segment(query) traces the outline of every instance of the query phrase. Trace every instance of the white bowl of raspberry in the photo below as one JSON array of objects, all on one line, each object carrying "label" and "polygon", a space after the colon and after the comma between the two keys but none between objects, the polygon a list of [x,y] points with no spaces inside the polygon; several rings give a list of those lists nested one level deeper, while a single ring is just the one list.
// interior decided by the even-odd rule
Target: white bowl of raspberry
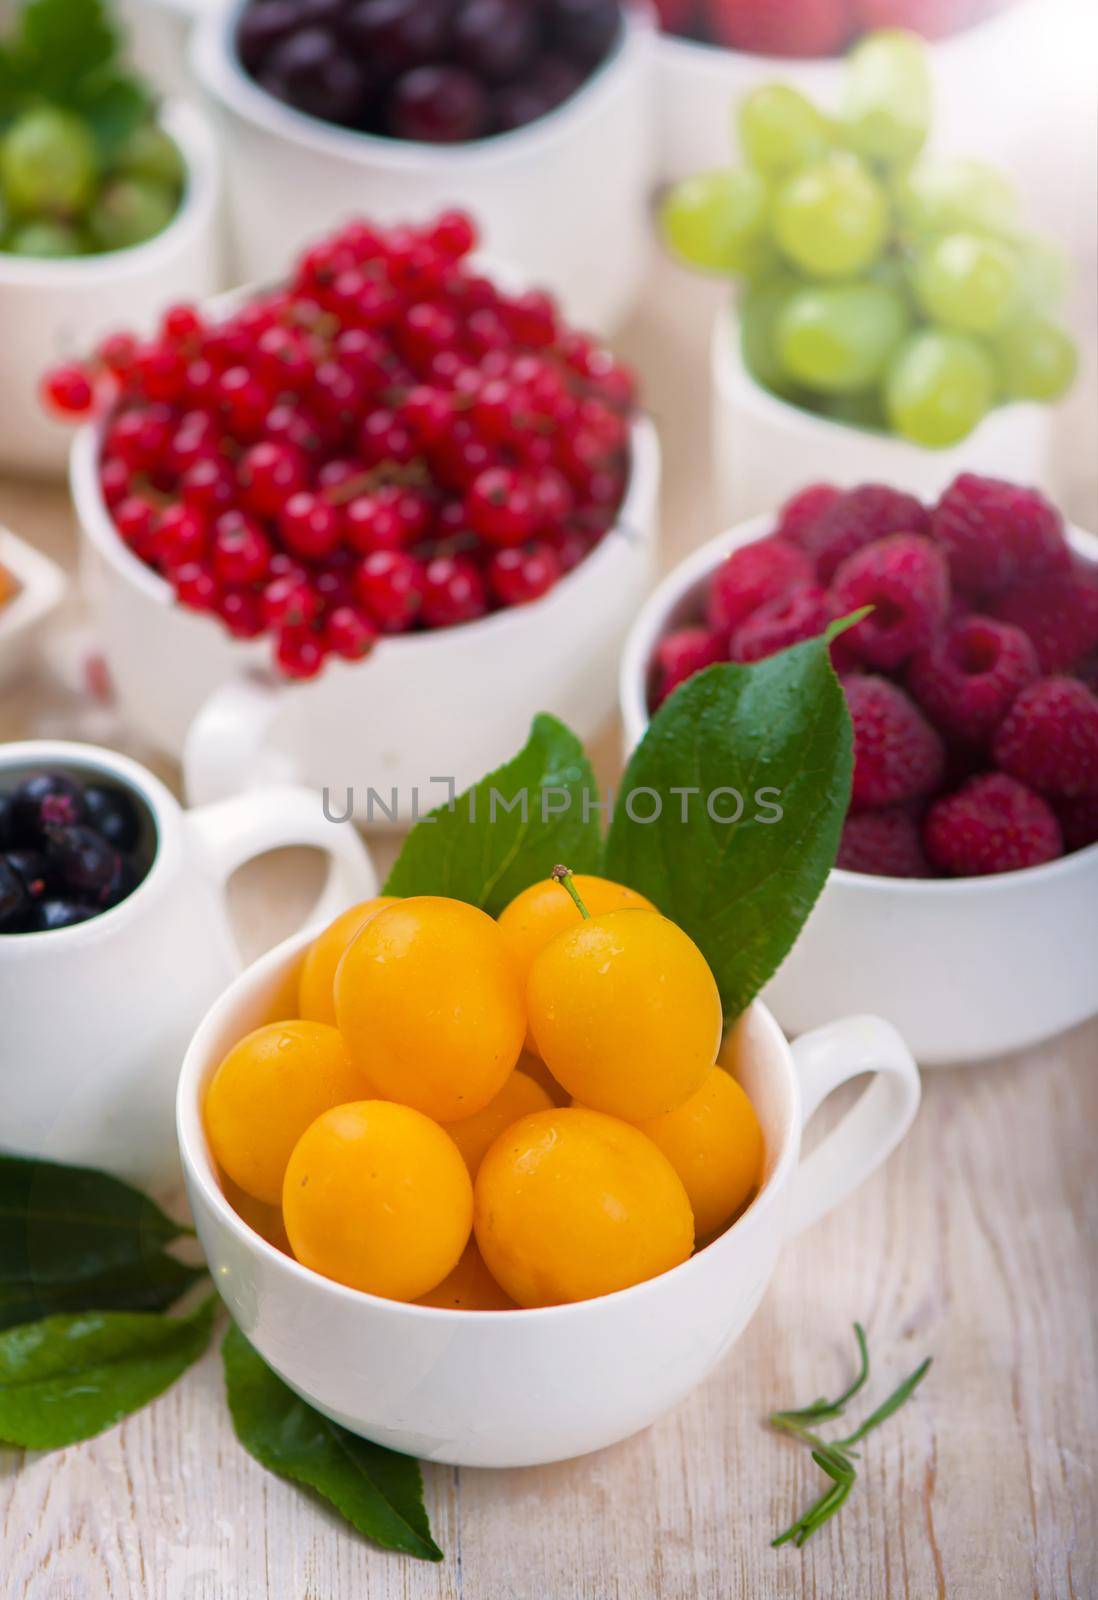
[{"label": "white bowl of raspberry", "polygon": [[[364,207],[380,220],[423,219],[444,207],[463,206],[475,216],[491,251],[547,285],[579,324],[610,332],[627,316],[643,282],[650,241],[647,197],[650,180],[651,122],[648,92],[653,30],[644,11],[630,10],[614,21],[616,36],[585,80],[569,66],[570,88],[548,96],[541,112],[508,132],[482,119],[445,139],[429,106],[404,137],[362,130],[378,120],[371,110],[338,107],[347,74],[352,78],[399,47],[412,66],[401,81],[438,70],[428,53],[433,15],[447,16],[446,7],[406,6],[402,19],[389,7],[386,39],[359,40],[350,11],[337,3],[301,12],[307,36],[286,26],[297,14],[292,6],[267,7],[261,2],[212,8],[197,23],[191,58],[196,79],[221,120],[238,279],[263,281],[284,268],[303,243],[330,223]],[[273,42],[240,34],[241,20],[261,12],[274,18]],[[310,44],[320,47],[322,59],[311,65],[296,58]],[[481,46],[504,49],[506,25]]]},{"label": "white bowl of raspberry", "polygon": [[207,296],[221,287],[217,167],[213,138],[203,119],[193,107],[172,103],[159,119],[184,156],[188,180],[176,215],[163,231],[139,245],[98,254],[59,259],[17,256],[0,251],[0,468],[16,474],[62,476],[71,436],[65,424],[47,412],[39,394],[45,369],[62,361],[122,323],[151,321],[164,305],[183,295]]},{"label": "white bowl of raspberry", "polygon": [[792,404],[765,389],[746,367],[741,350],[740,321],[734,308],[722,308],[715,323],[711,349],[713,477],[716,513],[721,522],[730,524],[766,512],[796,489],[797,484],[818,479],[851,486],[868,481],[885,483],[926,499],[934,499],[961,471],[1007,476],[1018,482],[1044,482],[1051,443],[1052,418],[1049,406],[1019,402],[994,407],[958,445],[930,449],[892,433],[856,426]]},{"label": "white bowl of raspberry", "polygon": [[[103,353],[121,367],[117,407],[76,434],[70,478],[82,536],[83,573],[115,688],[131,724],[154,748],[183,761],[188,798],[198,804],[288,775],[335,793],[334,808],[379,827],[404,826],[512,755],[537,711],[553,712],[587,738],[612,714],[619,647],[653,577],[659,471],[656,431],[636,410],[630,373],[588,337],[571,332],[544,297],[499,289],[463,258],[470,242],[466,220],[450,213],[412,241],[430,240],[450,295],[423,302],[415,285],[397,291],[390,277],[409,233],[353,224],[309,252],[282,288],[237,292],[203,311],[173,307],[154,346]],[[367,290],[374,311],[380,286],[395,296],[388,332],[368,328],[340,298],[347,241],[378,269]]]},{"label": "white bowl of raspberry", "polygon": [[780,511],[735,526],[694,553],[664,580],[637,618],[624,651],[619,689],[627,750],[637,743],[661,697],[693,672],[724,658],[747,663],[822,631],[828,620],[872,603],[876,611],[832,647],[856,728],[853,792],[838,861],[798,941],[764,994],[783,1027],[794,1034],[813,1027],[834,1008],[872,1010],[899,1028],[922,1066],[975,1061],[1033,1046],[1095,1013],[1093,913],[1098,883],[1098,537],[1063,525],[1036,493],[969,476],[960,478],[932,509],[876,485],[841,493],[819,484],[800,493]]}]

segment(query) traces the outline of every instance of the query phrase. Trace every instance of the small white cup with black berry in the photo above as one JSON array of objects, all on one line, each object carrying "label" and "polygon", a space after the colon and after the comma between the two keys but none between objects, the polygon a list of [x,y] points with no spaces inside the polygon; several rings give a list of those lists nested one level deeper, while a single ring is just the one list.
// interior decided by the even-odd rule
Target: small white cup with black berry
[{"label": "small white cup with black berry", "polygon": [[853,795],[836,866],[796,945],[765,993],[783,1028],[795,1034],[815,1026],[835,1007],[884,1015],[900,1029],[922,1066],[977,1061],[1033,1046],[1095,1013],[1093,912],[1098,880],[1098,537],[1069,526],[1038,492],[968,475],[956,480],[933,507],[876,484],[842,492],[816,484],[775,513],[735,526],[693,554],[665,579],[636,620],[623,655],[620,689],[627,748],[637,743],[660,700],[692,672],[720,659],[751,662],[820,632],[829,621],[871,604],[875,610],[832,645],[856,729]]}]

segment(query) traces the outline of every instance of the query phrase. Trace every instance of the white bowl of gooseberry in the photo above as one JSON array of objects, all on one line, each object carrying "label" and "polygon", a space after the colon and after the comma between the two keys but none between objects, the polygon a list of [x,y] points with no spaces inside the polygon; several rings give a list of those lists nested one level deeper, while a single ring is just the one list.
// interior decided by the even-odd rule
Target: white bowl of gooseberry
[{"label": "white bowl of gooseberry", "polygon": [[474,213],[491,253],[547,285],[581,324],[609,333],[625,319],[642,285],[650,242],[648,211],[652,134],[648,91],[653,31],[645,12],[617,6],[617,0],[478,1],[440,6],[427,0],[370,8],[332,0],[317,8],[252,1],[209,9],[197,23],[191,56],[194,75],[223,126],[236,267],[243,282],[283,271],[302,244],[331,222],[366,205],[378,220],[422,219],[455,204]]},{"label": "white bowl of gooseberry", "polygon": [[[833,662],[844,681],[855,722],[855,788],[837,863],[798,940],[764,995],[790,1034],[816,1026],[832,1008],[874,1011],[899,1027],[922,1067],[975,1061],[1034,1046],[1094,1013],[1092,912],[1098,877],[1098,537],[1068,526],[1037,492],[963,475],[933,508],[877,484],[845,492],[815,484],[774,512],[737,524],[693,553],[659,585],[636,620],[623,655],[619,690],[627,750],[637,743],[663,698],[692,673],[717,660],[755,661],[812,635],[866,603],[877,608],[880,634],[902,621],[907,599],[887,569],[897,539],[901,559],[925,563],[937,616],[924,641],[886,666],[859,653],[857,630],[833,644]],[[983,588],[948,531],[983,526],[1004,551],[1000,579]],[[889,793],[875,789],[871,770],[901,724],[920,771]],[[858,765],[862,726],[887,729]],[[1050,694],[1058,724],[1053,736],[1040,731]]]},{"label": "white bowl of gooseberry", "polygon": [[123,322],[151,323],[164,304],[184,295],[208,296],[222,286],[217,210],[218,188],[215,146],[202,117],[190,106],[172,103],[163,110],[158,125],[182,158],[186,177],[176,213],[158,233],[138,244],[72,256],[18,255],[0,250],[0,390],[3,420],[0,429],[0,466],[16,474],[61,475],[70,444],[70,430],[42,402],[40,383],[47,368],[70,357]]},{"label": "white bowl of gooseberry", "polygon": [[284,290],[243,292],[207,310],[174,307],[153,341],[108,340],[92,363],[92,380],[118,392],[111,411],[78,432],[71,462],[85,577],[113,680],[131,723],[158,749],[183,760],[192,801],[235,791],[274,773],[380,794],[377,822],[407,821],[504,759],[523,739],[533,707],[550,709],[589,736],[612,710],[616,655],[652,575],[659,462],[655,431],[636,409],[633,377],[590,337],[571,331],[547,295],[498,289],[466,256],[473,234],[465,216],[450,213],[428,228],[381,230],[356,222],[308,251]]}]

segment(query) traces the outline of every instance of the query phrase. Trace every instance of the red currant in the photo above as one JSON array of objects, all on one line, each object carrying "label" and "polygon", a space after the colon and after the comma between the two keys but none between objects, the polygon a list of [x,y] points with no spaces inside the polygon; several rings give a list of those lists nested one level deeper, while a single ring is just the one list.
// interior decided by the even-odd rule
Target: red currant
[{"label": "red currant", "polygon": [[503,467],[491,467],[478,474],[471,486],[465,500],[466,516],[471,527],[492,544],[502,546],[521,544],[535,532],[539,520],[530,482],[514,469]]},{"label": "red currant", "polygon": [[313,679],[321,672],[326,653],[321,639],[309,629],[296,627],[284,627],[278,632],[275,650],[275,660],[278,667],[285,676],[301,680]]},{"label": "red currant", "polygon": [[421,607],[425,580],[422,564],[406,552],[382,550],[366,556],[355,573],[355,588],[358,599],[383,632],[394,633],[405,631],[415,620]]},{"label": "red currant", "polygon": [[170,569],[201,559],[206,553],[209,541],[208,526],[201,514],[180,502],[167,507],[161,515],[155,531],[152,549],[159,564]]},{"label": "red currant", "polygon": [[299,574],[288,574],[272,577],[262,591],[261,602],[264,621],[268,627],[301,627],[312,621],[318,614],[320,607],[318,597],[308,582]]},{"label": "red currant", "polygon": [[64,417],[79,417],[88,415],[93,408],[95,396],[93,387],[83,368],[74,364],[55,368],[46,375],[42,386],[43,398],[47,408]]},{"label": "red currant", "polygon": [[425,570],[421,615],[427,627],[447,627],[471,621],[483,615],[488,607],[486,588],[479,569],[469,558],[460,556],[438,556],[428,563]]},{"label": "red currant", "polygon": [[488,575],[492,591],[504,606],[516,606],[536,600],[549,591],[561,577],[563,569],[559,556],[548,544],[536,543],[523,548],[512,547],[497,551],[489,564]]},{"label": "red currant", "polygon": [[306,485],[307,477],[305,457],[296,446],[287,442],[263,439],[246,450],[238,465],[237,474],[242,493],[242,501],[249,509],[262,516],[276,516],[290,496]]},{"label": "red currant", "polygon": [[286,546],[293,552],[308,560],[319,560],[329,555],[340,546],[342,535],[341,517],[338,509],[318,495],[302,489],[290,496],[283,506],[278,519],[279,532]]},{"label": "red currant", "polygon": [[271,554],[270,543],[257,522],[245,512],[233,509],[224,513],[213,524],[213,564],[214,572],[220,583],[246,585],[260,582],[267,575]]},{"label": "red currant", "polygon": [[245,588],[228,588],[220,595],[217,605],[218,612],[232,635],[238,638],[253,638],[264,632],[265,622],[259,597],[252,590]]},{"label": "red currant", "polygon": [[219,586],[211,570],[204,563],[194,562],[178,568],[173,574],[172,580],[177,597],[184,606],[199,611],[209,611],[215,608],[219,594]]},{"label": "red currant", "polygon": [[370,653],[377,639],[377,630],[367,615],[356,606],[346,604],[337,607],[330,613],[325,624],[324,635],[326,644],[333,653],[347,660],[360,660]]}]

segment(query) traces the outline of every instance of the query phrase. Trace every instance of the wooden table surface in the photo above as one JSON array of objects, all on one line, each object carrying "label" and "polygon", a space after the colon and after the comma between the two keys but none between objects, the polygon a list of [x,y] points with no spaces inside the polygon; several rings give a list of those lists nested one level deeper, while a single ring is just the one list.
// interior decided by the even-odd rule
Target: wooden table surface
[{"label": "wooden table surface", "polygon": [[[683,1405],[641,1436],[581,1461],[509,1472],[426,1468],[427,1508],[447,1561],[434,1567],[372,1549],[316,1500],[264,1472],[237,1444],[228,1422],[216,1349],[148,1409],[91,1442],[49,1455],[0,1450],[0,1592],[9,1600],[673,1600],[764,1600],[785,1595],[837,1600],[928,1597],[1065,1600],[1098,1594],[1095,1431],[1098,1426],[1095,1133],[1098,1126],[1098,1021],[1034,1052],[976,1067],[926,1073],[922,1111],[902,1148],[844,1207],[787,1247],[760,1311],[728,1359]],[[658,265],[643,307],[620,344],[642,369],[665,444],[664,560],[667,565],[716,530],[707,500],[705,341],[715,296]],[[803,1447],[766,1430],[765,1413],[841,1388],[851,1372],[853,1320],[865,1322],[876,1367],[870,1399],[880,1398],[927,1353],[935,1363],[916,1399],[864,1444],[858,1485],[846,1508],[802,1551],[769,1549],[769,1539],[820,1493],[821,1479]],[[73,690],[71,661],[59,643],[60,678],[44,669],[0,699],[0,738],[46,733],[132,746],[110,709],[89,710]],[[314,862],[289,851],[245,869],[233,898],[245,944],[256,953],[294,926],[316,885]],[[1055,489],[1073,519],[1095,528],[1093,364],[1063,416]],[[63,491],[0,481],[0,519],[72,565],[72,521]],[[608,729],[596,748],[597,763],[609,778],[617,766],[617,729]]]}]

